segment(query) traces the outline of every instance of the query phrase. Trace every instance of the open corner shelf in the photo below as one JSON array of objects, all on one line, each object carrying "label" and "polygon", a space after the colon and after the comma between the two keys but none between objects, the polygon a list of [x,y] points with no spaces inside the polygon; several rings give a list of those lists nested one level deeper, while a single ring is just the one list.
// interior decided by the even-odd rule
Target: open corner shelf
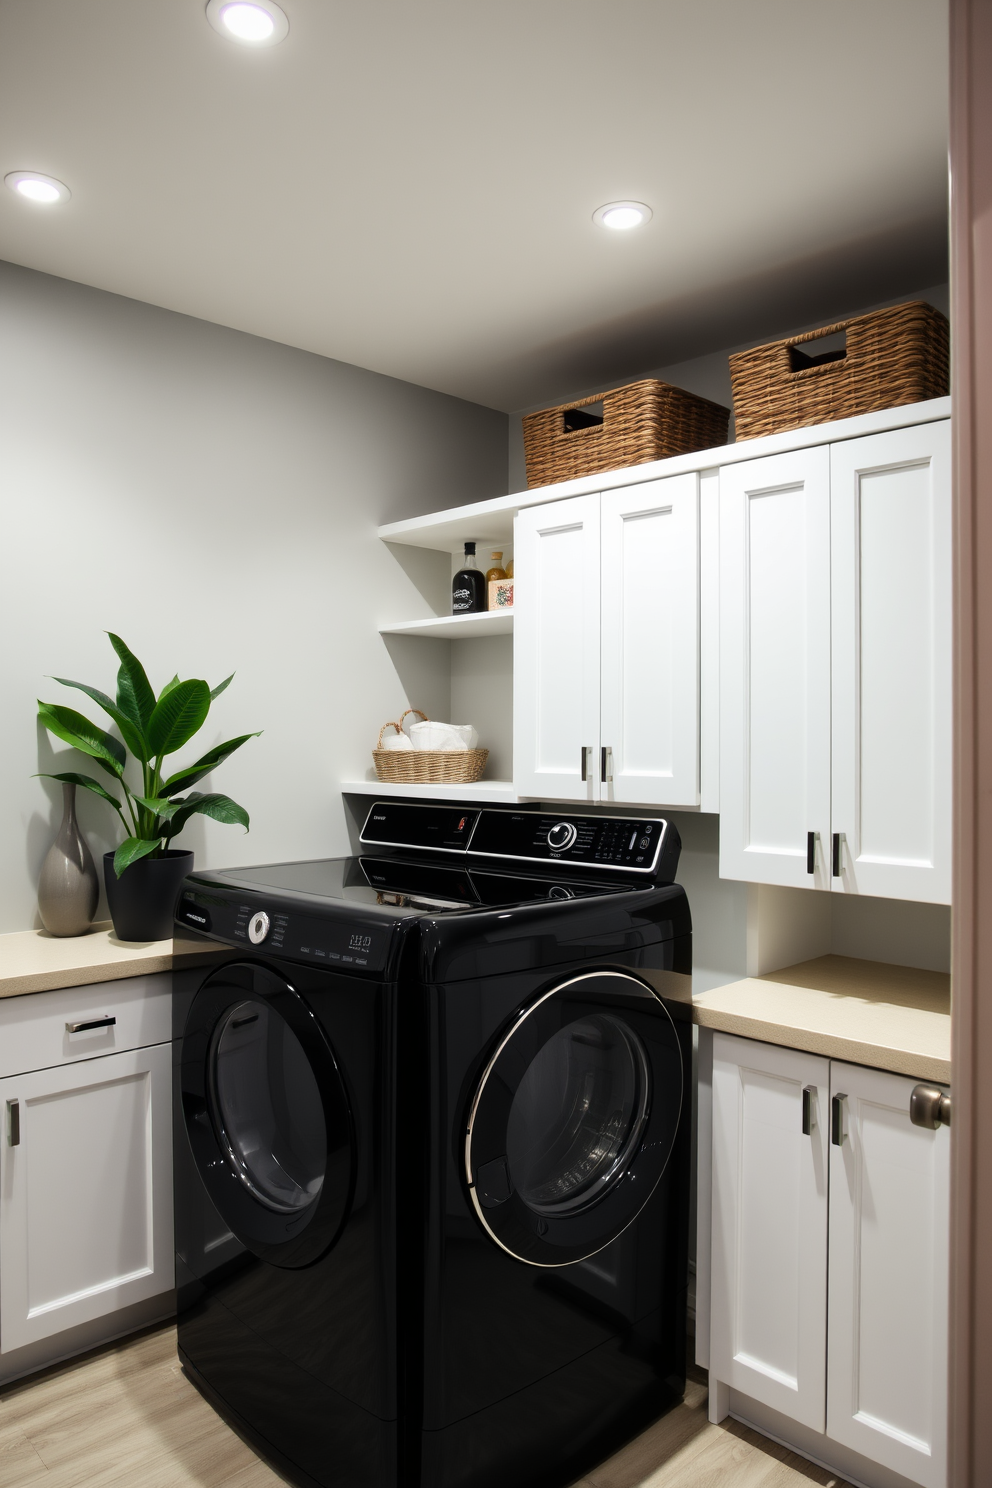
[{"label": "open corner shelf", "polygon": [[515,804],[521,799],[517,794],[512,782],[489,780],[470,783],[460,782],[419,784],[370,780],[341,782],[342,794],[433,800],[472,801]]},{"label": "open corner shelf", "polygon": [[380,626],[380,635],[405,635],[450,640],[473,639],[491,636],[513,634],[513,612],[509,610],[450,615],[406,622],[399,622]]}]

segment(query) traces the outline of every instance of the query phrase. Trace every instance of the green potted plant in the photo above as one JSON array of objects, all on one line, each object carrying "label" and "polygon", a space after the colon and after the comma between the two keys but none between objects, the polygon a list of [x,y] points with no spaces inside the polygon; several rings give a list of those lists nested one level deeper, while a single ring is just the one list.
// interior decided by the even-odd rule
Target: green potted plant
[{"label": "green potted plant", "polygon": [[[172,848],[172,842],[193,815],[202,814],[217,821],[250,827],[247,812],[228,796],[189,790],[254,734],[247,734],[217,745],[193,763],[168,774],[163,761],[184,746],[203,726],[212,703],[230,684],[233,674],[211,690],[204,680],[171,678],[156,697],[141,663],[118,636],[107,633],[120,661],[115,701],[96,688],[63,678],[52,679],[85,693],[105,711],[120,732],[120,740],[69,707],[39,701],[39,718],[50,733],[90,757],[118,786],[123,796],[115,796],[95,777],[70,771],[42,776],[86,788],[110,804],[119,816],[126,836],[117,849],[104,855],[104,874],[110,910],[117,936],[123,940],[157,940],[171,936],[175,906],[182,881],[192,868],[193,852]],[[142,779],[140,794],[125,780],[128,750],[138,764]]]}]

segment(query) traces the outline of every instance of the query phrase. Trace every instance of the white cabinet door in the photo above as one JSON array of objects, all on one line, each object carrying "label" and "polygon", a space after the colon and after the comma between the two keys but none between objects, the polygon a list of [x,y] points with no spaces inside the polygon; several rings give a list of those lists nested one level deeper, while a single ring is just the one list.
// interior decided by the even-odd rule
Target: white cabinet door
[{"label": "white cabinet door", "polygon": [[542,798],[594,801],[599,797],[600,633],[600,496],[595,494],[522,510],[515,519],[514,720],[514,783],[518,794]]},{"label": "white cabinet door", "polygon": [[823,1058],[717,1033],[713,1039],[712,1098],[712,1187],[710,1376],[821,1433],[825,1423],[825,1347],[827,1287],[827,1137],[829,1062]]},{"label": "white cabinet door", "polygon": [[0,1080],[0,1106],[5,1116],[0,1168],[0,1352],[8,1352],[171,1289],[174,1284],[171,1095],[171,1045],[161,1044]]},{"label": "white cabinet door", "polygon": [[830,1146],[830,1290],[828,1340],[828,1436],[928,1488],[942,1488],[946,1480],[946,1438],[949,1164],[950,1132],[941,1126],[936,1132],[911,1125],[908,1111],[913,1079],[835,1062],[831,1066],[832,1095],[842,1102],[843,1144]]},{"label": "white cabinet door", "polygon": [[[722,877],[783,885],[825,888],[829,887],[830,777],[830,558],[829,451],[822,447],[737,464],[721,471],[720,594],[721,645],[720,792],[720,872]],[[814,833],[814,873],[807,872],[808,834]]]},{"label": "white cabinet door", "polygon": [[602,798],[670,806],[697,806],[699,797],[699,476],[694,472],[601,495],[602,634],[601,742],[606,754]]},{"label": "white cabinet door", "polygon": [[912,900],[951,903],[951,528],[950,423],[942,421],[837,444],[831,450],[833,761],[832,832],[839,833],[834,889]]}]

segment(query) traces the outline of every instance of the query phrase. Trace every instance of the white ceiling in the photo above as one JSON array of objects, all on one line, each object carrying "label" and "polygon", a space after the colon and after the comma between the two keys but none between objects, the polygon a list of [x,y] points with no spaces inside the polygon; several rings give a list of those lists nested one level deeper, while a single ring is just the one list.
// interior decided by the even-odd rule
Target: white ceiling
[{"label": "white ceiling", "polygon": [[[0,172],[36,168],[68,183],[71,202],[46,210],[0,190],[0,257],[509,410],[670,362],[940,280],[946,272],[946,4],[937,0],[432,0],[284,0],[292,30],[280,46],[252,51],[217,35],[204,18],[204,0],[0,0]],[[653,222],[629,234],[612,234],[591,223],[594,208],[619,197],[648,201]]]}]

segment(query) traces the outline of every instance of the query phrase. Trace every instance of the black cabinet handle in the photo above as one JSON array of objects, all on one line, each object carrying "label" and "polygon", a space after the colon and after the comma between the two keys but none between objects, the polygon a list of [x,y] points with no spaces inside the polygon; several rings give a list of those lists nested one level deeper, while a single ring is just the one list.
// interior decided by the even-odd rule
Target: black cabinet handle
[{"label": "black cabinet handle", "polygon": [[805,1086],[802,1092],[802,1133],[807,1136],[811,1135],[815,1119],[815,1102],[817,1095],[817,1087]]},{"label": "black cabinet handle", "polygon": [[8,1125],[8,1142],[12,1147],[20,1144],[20,1118],[19,1101],[15,1099],[7,1101]]},{"label": "black cabinet handle", "polygon": [[832,833],[832,877],[841,877],[841,842],[842,834],[838,832]]},{"label": "black cabinet handle", "polygon": [[582,746],[580,753],[581,759],[581,781],[586,784],[588,777],[588,760],[589,746]]},{"label": "black cabinet handle", "polygon": [[807,873],[812,876],[815,872],[815,854],[817,833],[810,831],[807,834]]},{"label": "black cabinet handle", "polygon": [[70,1034],[97,1030],[114,1026],[116,1022],[116,1017],[112,1015],[108,1015],[95,1019],[65,1023],[66,1032]]},{"label": "black cabinet handle", "polygon": [[839,1147],[843,1145],[844,1137],[844,1104],[848,1098],[846,1094],[840,1093],[833,1097],[831,1113],[831,1140],[832,1144]]}]

